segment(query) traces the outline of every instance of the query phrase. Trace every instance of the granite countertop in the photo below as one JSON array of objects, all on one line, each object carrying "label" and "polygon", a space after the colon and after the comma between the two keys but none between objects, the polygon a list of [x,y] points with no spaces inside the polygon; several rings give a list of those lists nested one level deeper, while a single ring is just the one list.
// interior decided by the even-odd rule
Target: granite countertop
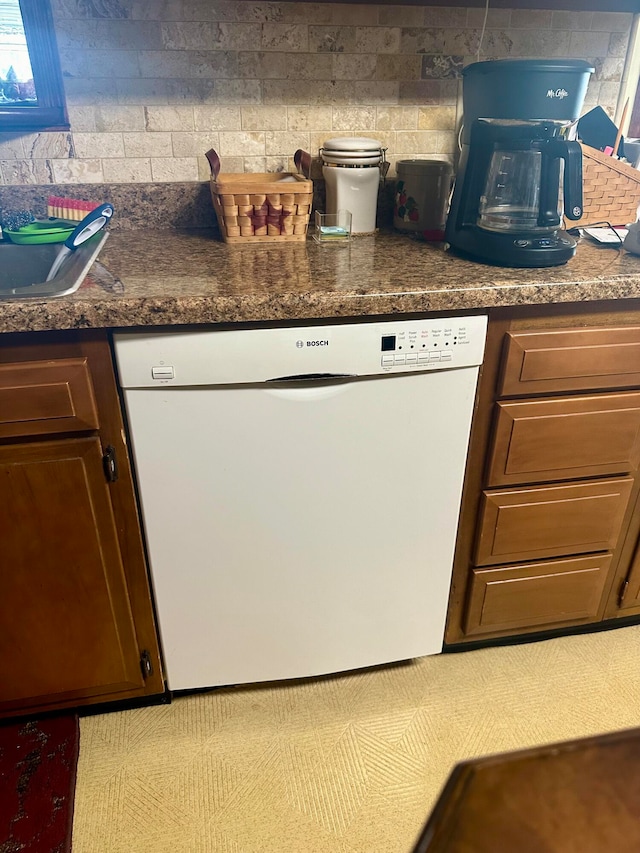
[{"label": "granite countertop", "polygon": [[583,241],[568,265],[546,269],[509,269],[469,262],[444,252],[440,245],[423,243],[407,235],[392,232],[354,238],[349,245],[318,246],[312,239],[299,243],[246,245],[224,245],[213,230],[184,231],[119,231],[111,234],[99,258],[79,290],[70,296],[47,300],[0,300],[0,328],[1,332],[257,321],[272,321],[482,309],[497,306],[524,305],[640,297],[640,258],[617,249],[599,247]]}]

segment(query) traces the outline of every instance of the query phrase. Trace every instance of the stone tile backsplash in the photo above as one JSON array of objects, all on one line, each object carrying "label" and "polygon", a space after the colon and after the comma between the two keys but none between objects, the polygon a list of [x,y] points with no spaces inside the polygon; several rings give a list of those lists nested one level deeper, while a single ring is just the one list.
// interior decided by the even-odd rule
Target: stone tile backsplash
[{"label": "stone tile backsplash", "polygon": [[[0,185],[157,183],[203,181],[210,174],[204,151],[217,148],[224,172],[292,170],[292,155],[298,147],[316,153],[326,138],[338,135],[370,135],[380,140],[392,165],[404,157],[454,157],[460,114],[461,68],[476,58],[484,16],[484,9],[299,2],[247,2],[235,0],[51,0],[72,129],[66,133],[0,133]],[[585,109],[598,104],[614,114],[633,18],[625,13],[490,9],[480,58],[525,57],[573,57],[591,60],[597,68],[589,87]]]}]

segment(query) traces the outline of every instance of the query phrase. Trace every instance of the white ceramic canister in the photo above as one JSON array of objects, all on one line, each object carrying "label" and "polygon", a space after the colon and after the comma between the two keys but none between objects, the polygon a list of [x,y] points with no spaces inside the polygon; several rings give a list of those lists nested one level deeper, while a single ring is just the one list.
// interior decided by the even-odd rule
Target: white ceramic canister
[{"label": "white ceramic canister", "polygon": [[397,179],[394,203],[394,227],[400,230],[416,232],[428,240],[443,240],[453,173],[452,166],[447,160],[408,159],[396,162]]},{"label": "white ceramic canister", "polygon": [[326,189],[326,212],[335,214],[340,210],[349,210],[352,215],[352,233],[374,233],[376,226],[376,216],[378,193],[381,178],[386,172],[385,151],[377,140],[365,137],[340,137],[327,140],[320,150]]}]

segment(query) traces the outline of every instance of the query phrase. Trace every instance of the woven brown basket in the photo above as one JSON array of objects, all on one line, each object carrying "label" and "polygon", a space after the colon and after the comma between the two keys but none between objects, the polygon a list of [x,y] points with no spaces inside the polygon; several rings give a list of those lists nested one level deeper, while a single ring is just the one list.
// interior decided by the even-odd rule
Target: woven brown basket
[{"label": "woven brown basket", "polygon": [[[313,196],[313,182],[302,174],[288,173],[257,173],[219,174],[220,162],[216,152],[211,150],[206,154],[212,169],[210,187],[214,208],[224,241],[231,244],[248,244],[252,243],[304,241],[306,238]],[[296,166],[306,171],[310,166],[310,157],[306,152],[298,151],[295,156]]]},{"label": "woven brown basket", "polygon": [[625,163],[581,143],[583,155],[583,215],[580,220],[566,222],[567,227],[579,227],[605,221],[613,225],[624,225],[637,220],[637,208],[640,204],[640,171]]}]

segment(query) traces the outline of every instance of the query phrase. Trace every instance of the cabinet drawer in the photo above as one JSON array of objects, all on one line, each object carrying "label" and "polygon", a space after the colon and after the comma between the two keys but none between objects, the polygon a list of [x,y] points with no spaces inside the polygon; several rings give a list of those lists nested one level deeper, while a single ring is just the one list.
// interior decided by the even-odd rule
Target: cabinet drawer
[{"label": "cabinet drawer", "polygon": [[0,438],[95,430],[98,426],[98,417],[89,368],[86,358],[70,358],[61,360],[4,364],[0,365]]},{"label": "cabinet drawer", "polygon": [[543,487],[484,493],[480,514],[480,527],[476,551],[475,565],[486,565],[600,551],[612,550],[617,542],[633,484],[632,478],[550,487]]},{"label": "cabinet drawer", "polygon": [[640,385],[640,326],[616,328],[600,328],[537,332],[508,333],[499,395],[528,395],[573,390],[591,390]]},{"label": "cabinet drawer", "polygon": [[488,474],[488,485],[494,486],[627,473],[637,469],[640,449],[640,392],[623,393],[517,402],[498,403],[496,427]]},{"label": "cabinet drawer", "polygon": [[509,631],[519,632],[523,629],[565,622],[590,622],[596,620],[612,557],[604,554],[599,556],[585,557],[488,569],[477,569],[472,572],[465,630],[468,635]]}]

